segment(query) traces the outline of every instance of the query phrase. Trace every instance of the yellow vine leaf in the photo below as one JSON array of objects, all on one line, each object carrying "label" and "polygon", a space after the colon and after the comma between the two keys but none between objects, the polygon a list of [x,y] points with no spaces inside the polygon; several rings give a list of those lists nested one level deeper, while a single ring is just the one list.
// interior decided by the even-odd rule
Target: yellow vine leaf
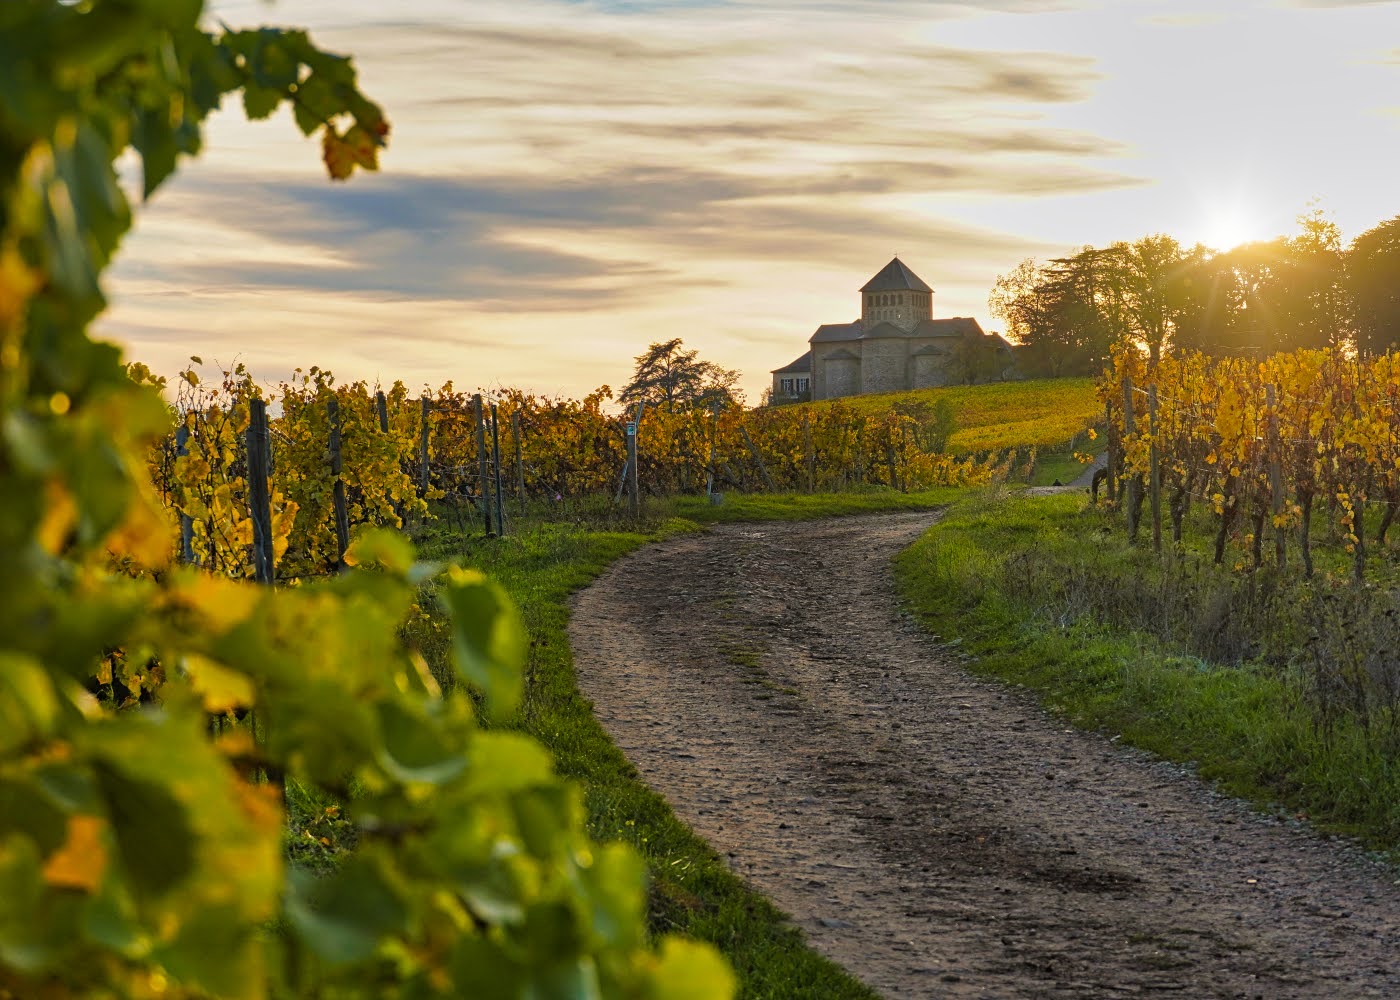
[{"label": "yellow vine leaf", "polygon": [[23,314],[29,300],[39,285],[38,275],[25,264],[14,243],[8,243],[0,252],[0,330],[7,330],[16,324]]},{"label": "yellow vine leaf", "polygon": [[148,483],[137,480],[124,520],[106,539],[107,549],[117,557],[129,557],[141,566],[152,569],[161,569],[169,565],[174,554],[171,528],[164,509],[152,495]]},{"label": "yellow vine leaf", "polygon": [[108,867],[108,852],[102,836],[103,821],[95,816],[79,814],[68,817],[65,841],[55,853],[50,856],[43,868],[44,881],[50,886],[82,890],[91,893],[97,890]]},{"label": "yellow vine leaf", "polygon": [[222,633],[247,619],[252,614],[263,594],[253,586],[210,574],[189,572],[178,577],[172,596],[177,601],[199,612],[213,632]]},{"label": "yellow vine leaf", "polygon": [[220,714],[252,706],[255,700],[255,690],[251,681],[244,675],[198,654],[187,654],[184,658],[184,665],[192,687],[200,696],[205,712]]},{"label": "yellow vine leaf", "polygon": [[44,512],[36,534],[42,549],[51,554],[57,554],[67,542],[79,519],[79,511],[71,493],[59,479],[52,479],[46,484]]},{"label": "yellow vine leaf", "polygon": [[234,786],[240,808],[256,829],[266,834],[280,830],[283,820],[280,789],[271,783],[256,785],[240,780]]}]

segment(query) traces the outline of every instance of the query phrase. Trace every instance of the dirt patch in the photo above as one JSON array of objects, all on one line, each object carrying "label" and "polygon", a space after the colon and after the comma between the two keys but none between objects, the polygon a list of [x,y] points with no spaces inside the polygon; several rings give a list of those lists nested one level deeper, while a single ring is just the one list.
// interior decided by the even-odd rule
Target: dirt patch
[{"label": "dirt patch", "polygon": [[1018,691],[971,677],[937,641],[896,611],[889,560],[936,519],[918,512],[757,526],[730,525],[642,550],[620,562],[576,600],[570,631],[581,687],[618,745],[685,821],[727,858],[735,871],[787,911],[819,950],[889,997],[1110,997],[1165,993],[1191,997],[1400,997],[1400,893],[1392,874],[1351,847],[1218,796],[1182,770],[1054,720]]}]

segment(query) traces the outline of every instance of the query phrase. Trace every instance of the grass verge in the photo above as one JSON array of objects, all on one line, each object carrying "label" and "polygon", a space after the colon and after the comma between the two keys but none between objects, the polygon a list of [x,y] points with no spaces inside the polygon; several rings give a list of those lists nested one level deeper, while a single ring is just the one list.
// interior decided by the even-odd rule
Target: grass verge
[{"label": "grass verge", "polygon": [[[706,843],[676,818],[663,798],[648,789],[593,716],[590,703],[578,692],[567,634],[569,597],[620,557],[642,545],[721,521],[781,520],[940,506],[959,496],[959,491],[947,489],[915,494],[880,491],[834,495],[727,496],[723,504],[712,507],[702,496],[648,504],[641,525],[520,522],[502,539],[468,538],[441,521],[419,540],[424,558],[457,558],[494,576],[518,603],[530,637],[526,695],[520,724],[552,750],[560,773],[578,781],[584,789],[592,833],[597,840],[623,840],[638,848],[651,870],[650,917],[654,931],[673,931],[713,943],[727,956],[739,975],[743,998],[873,998],[875,994],[806,946],[802,933],[762,896],[748,889]],[[421,639],[430,661],[446,655],[430,635]]]},{"label": "grass verge", "polygon": [[[1395,860],[1400,846],[1400,760],[1358,722],[1345,716],[1321,721],[1298,676],[1272,663],[1245,659],[1234,665],[1215,664],[1143,626],[1164,584],[1162,563],[1147,547],[1131,548],[1121,541],[1121,527],[1085,507],[1085,497],[1075,493],[960,506],[896,560],[896,574],[906,604],[935,634],[960,641],[974,671],[1033,689],[1048,707],[1078,725],[1121,734],[1124,740],[1171,760],[1189,763],[1228,793],[1307,817],[1324,829],[1351,834]],[[1218,597],[1219,589],[1197,592]]]}]

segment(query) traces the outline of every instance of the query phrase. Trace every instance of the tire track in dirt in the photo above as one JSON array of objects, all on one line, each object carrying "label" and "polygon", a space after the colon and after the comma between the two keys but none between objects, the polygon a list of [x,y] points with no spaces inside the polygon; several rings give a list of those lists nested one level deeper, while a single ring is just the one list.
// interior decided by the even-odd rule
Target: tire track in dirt
[{"label": "tire track in dirt", "polygon": [[1219,796],[1180,769],[1091,733],[1068,730],[1018,691],[972,677],[896,608],[889,560],[936,519],[917,512],[765,525],[732,525],[644,549],[622,560],[576,599],[570,632],[580,685],[604,726],[651,786],[750,883],[787,911],[819,950],[889,997],[1083,998],[1165,994],[1188,997],[1333,998],[1400,997],[1400,893],[1393,874],[1351,847]]}]

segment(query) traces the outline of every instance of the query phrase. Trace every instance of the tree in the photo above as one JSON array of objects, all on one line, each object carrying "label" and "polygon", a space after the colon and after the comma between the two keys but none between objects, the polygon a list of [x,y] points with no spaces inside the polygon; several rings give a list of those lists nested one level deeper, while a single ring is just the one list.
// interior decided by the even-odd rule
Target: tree
[{"label": "tree", "polygon": [[[431,574],[399,533],[366,533],[345,557],[361,568],[322,582],[279,591],[172,564],[171,533],[146,471],[147,450],[172,422],[158,392],[129,378],[116,347],[91,339],[87,327],[104,305],[100,279],[132,217],[113,165],[131,145],[141,158],[148,197],[200,143],[202,122],[226,94],[240,92],[249,117],[265,118],[285,101],[304,134],[319,132],[327,170],[337,180],[374,163],[389,127],[379,109],[359,92],[350,60],[318,50],[301,31],[201,31],[199,0],[12,0],[0,4],[0,427],[0,549],[7,557],[0,583],[0,996],[331,997],[596,996],[729,995],[731,979],[711,950],[668,940],[655,955],[646,944],[644,867],[633,851],[588,842],[579,792],[560,781],[539,744],[478,718],[508,719],[520,699],[525,634],[502,591],[478,573],[453,567],[435,580],[436,595],[449,613],[458,686],[443,692],[401,632]],[[324,875],[286,863],[286,788],[337,807],[358,834],[354,850]],[[116,657],[163,672],[152,707],[128,711],[95,701],[81,682]],[[259,722],[211,734],[209,718],[251,710]]]},{"label": "tree", "polygon": [[654,343],[641,355],[637,356],[633,376],[619,394],[619,401],[625,404],[645,403],[656,406],[663,405],[669,410],[710,403],[717,400],[727,405],[742,405],[742,398],[737,388],[740,373],[698,358],[698,350],[685,350],[681,338],[675,338],[663,343]]},{"label": "tree", "polygon": [[988,303],[993,315],[1005,322],[1008,334],[1021,346],[1020,358],[1026,370],[1055,377],[1094,371],[1107,355],[1115,330],[1121,328],[1122,299],[1111,271],[1103,265],[1108,252],[1087,247],[1071,257],[1055,259],[1042,266],[1027,259],[1011,273],[998,278]]},{"label": "tree", "polygon": [[1354,240],[1347,254],[1345,264],[1346,283],[1355,306],[1357,348],[1364,356],[1371,356],[1400,349],[1400,215],[1364,232]]}]

